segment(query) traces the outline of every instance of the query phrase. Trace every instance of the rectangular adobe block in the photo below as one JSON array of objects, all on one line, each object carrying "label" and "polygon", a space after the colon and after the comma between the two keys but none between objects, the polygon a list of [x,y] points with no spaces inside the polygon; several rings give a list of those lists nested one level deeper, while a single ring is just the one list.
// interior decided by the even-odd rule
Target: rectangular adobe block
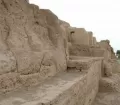
[{"label": "rectangular adobe block", "polygon": [[93,33],[90,31],[88,31],[89,39],[89,45],[93,45]]},{"label": "rectangular adobe block", "polygon": [[71,43],[76,44],[82,45],[81,44],[85,45],[89,45],[89,36],[87,32],[84,28],[72,28],[71,27],[70,32]]}]

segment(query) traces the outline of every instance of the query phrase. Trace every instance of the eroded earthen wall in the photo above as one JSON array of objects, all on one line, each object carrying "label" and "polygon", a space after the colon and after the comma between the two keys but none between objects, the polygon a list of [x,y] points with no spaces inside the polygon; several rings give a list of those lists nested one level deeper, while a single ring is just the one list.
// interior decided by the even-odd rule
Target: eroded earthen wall
[{"label": "eroded earthen wall", "polygon": [[[76,95],[73,97],[71,98],[74,100],[70,100],[69,98],[69,101],[71,104],[72,105],[73,103],[77,105],[80,105],[78,104],[83,105],[81,104],[87,105],[91,105],[95,98],[97,93],[98,93],[99,85],[99,81],[101,78],[101,69],[102,59],[100,58],[86,58],[80,57],[82,58],[77,57],[77,59],[73,59],[72,57],[72,59],[69,63],[68,65],[70,70],[70,68],[74,69],[72,68],[76,67],[76,70],[79,70],[79,66],[81,68],[81,72],[83,72],[84,78],[81,77],[81,79],[77,84],[76,83],[74,88],[76,92]],[[71,95],[69,91],[69,96],[73,96],[72,93]],[[86,73],[84,76],[84,72]],[[93,59],[92,61],[90,60]]]},{"label": "eroded earthen wall", "polygon": [[96,43],[96,37],[93,37],[93,44],[95,47]]},{"label": "eroded earthen wall", "polygon": [[26,0],[0,0],[0,53],[0,92],[7,91],[23,86],[27,86],[28,87],[31,85],[37,84],[38,82],[42,81],[47,78],[55,75],[57,72],[66,70],[67,65],[66,64],[66,50],[67,46],[66,41],[66,36],[65,38],[66,33],[63,33],[63,29],[60,27],[60,23],[58,17],[53,13],[49,10],[43,9],[39,9],[39,7],[35,5],[26,3]]},{"label": "eroded earthen wall", "polygon": [[88,57],[89,56],[90,58],[91,54],[90,46],[86,45],[84,45],[72,44],[69,48],[69,52],[70,56],[87,56]]},{"label": "eroded earthen wall", "polygon": [[89,36],[87,32],[84,28],[71,28],[70,31],[71,42],[74,44],[75,44],[82,45],[80,44],[85,45],[89,45]]},{"label": "eroded earthen wall", "polygon": [[93,33],[89,31],[88,33],[89,37],[89,45],[93,45]]}]

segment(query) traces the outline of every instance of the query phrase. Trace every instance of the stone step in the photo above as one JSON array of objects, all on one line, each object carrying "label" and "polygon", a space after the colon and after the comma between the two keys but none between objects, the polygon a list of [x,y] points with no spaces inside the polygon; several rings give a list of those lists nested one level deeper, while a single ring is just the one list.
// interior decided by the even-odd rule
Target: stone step
[{"label": "stone step", "polygon": [[116,74],[112,74],[112,76],[108,77],[102,77],[100,80],[99,88],[99,92],[120,92],[120,75]]},{"label": "stone step", "polygon": [[[77,71],[70,71],[72,72],[67,72],[61,73],[50,79],[45,81],[42,85],[31,88],[27,90],[23,89],[18,91],[7,94],[1,95],[0,98],[0,105],[74,105],[74,104],[78,105],[77,103],[84,103],[84,97],[83,99],[81,98],[85,95],[86,91],[85,87],[86,83],[86,75],[84,73]],[[78,100],[78,99],[82,99],[83,100]],[[83,104],[79,104],[81,105]]]},{"label": "stone step", "polygon": [[80,65],[85,63],[85,65],[90,62],[90,65],[87,71],[87,73],[85,70],[81,71],[77,70],[69,70],[66,72],[58,73],[57,75],[46,80],[41,84],[37,86],[30,88],[27,89],[29,90],[22,89],[18,91],[14,92],[8,94],[0,95],[0,105],[91,105],[98,91],[100,76],[101,78],[101,58],[90,58],[92,59],[78,60],[71,60],[70,59],[69,64],[72,62],[73,63],[72,67],[76,66],[76,64]]}]

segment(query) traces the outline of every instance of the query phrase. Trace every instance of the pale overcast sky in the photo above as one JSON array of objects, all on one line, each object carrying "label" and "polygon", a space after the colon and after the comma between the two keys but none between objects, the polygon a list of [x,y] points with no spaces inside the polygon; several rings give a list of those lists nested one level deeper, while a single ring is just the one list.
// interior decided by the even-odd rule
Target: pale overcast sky
[{"label": "pale overcast sky", "polygon": [[44,8],[49,9],[55,13],[59,18],[66,21],[70,23],[71,26],[76,27],[83,27],[87,30],[89,31],[93,31],[94,35],[97,39],[99,41],[105,39],[109,39],[111,43],[111,44],[115,50],[120,49],[120,0],[30,0],[30,3],[33,3],[39,5],[40,8]]}]

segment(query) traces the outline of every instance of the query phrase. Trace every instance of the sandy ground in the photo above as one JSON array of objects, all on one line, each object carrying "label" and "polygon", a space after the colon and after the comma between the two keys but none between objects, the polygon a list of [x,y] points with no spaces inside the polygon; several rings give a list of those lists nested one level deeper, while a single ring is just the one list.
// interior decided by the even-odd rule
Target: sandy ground
[{"label": "sandy ground", "polygon": [[107,93],[98,93],[96,98],[93,104],[94,105],[120,105],[120,93],[114,92],[111,92]]}]

